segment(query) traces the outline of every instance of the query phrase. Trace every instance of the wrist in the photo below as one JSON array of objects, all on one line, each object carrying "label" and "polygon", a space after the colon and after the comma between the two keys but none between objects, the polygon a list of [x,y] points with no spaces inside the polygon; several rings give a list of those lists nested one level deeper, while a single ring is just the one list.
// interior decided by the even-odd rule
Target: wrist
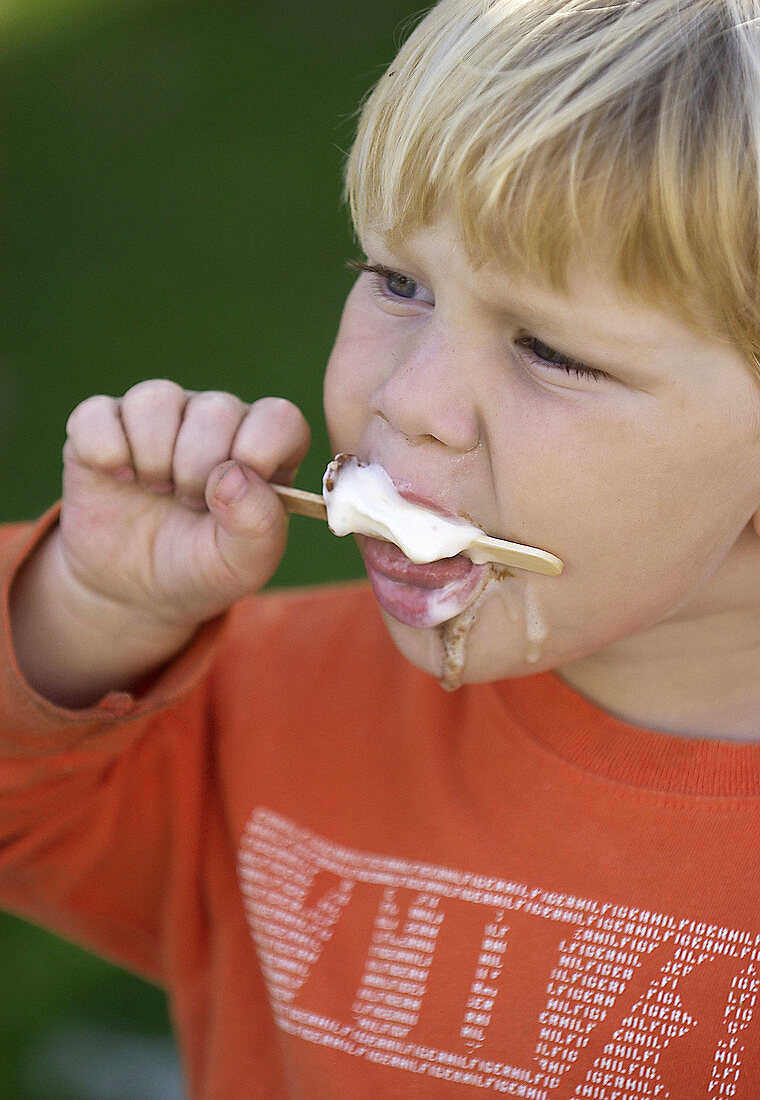
[{"label": "wrist", "polygon": [[92,703],[109,691],[130,690],[183,649],[197,628],[197,624],[168,623],[150,610],[126,605],[88,588],[67,566],[60,533],[56,527],[21,566],[11,588],[9,608],[14,649],[20,669],[34,690],[55,704],[78,708]]}]

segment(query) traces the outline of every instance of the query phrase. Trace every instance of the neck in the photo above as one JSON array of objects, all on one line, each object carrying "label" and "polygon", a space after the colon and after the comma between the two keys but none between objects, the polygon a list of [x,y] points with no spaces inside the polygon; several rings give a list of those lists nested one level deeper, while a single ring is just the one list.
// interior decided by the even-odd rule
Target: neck
[{"label": "neck", "polygon": [[760,596],[757,592],[760,568],[753,554],[751,563],[745,558],[738,568],[713,578],[702,593],[687,606],[643,632],[628,637],[557,671],[570,686],[604,709],[635,725],[684,736],[752,742],[760,741]]}]

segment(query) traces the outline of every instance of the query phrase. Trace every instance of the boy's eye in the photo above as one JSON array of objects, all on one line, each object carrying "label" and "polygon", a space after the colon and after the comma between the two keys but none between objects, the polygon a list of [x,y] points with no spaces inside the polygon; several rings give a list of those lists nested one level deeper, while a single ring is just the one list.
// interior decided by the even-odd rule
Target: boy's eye
[{"label": "boy's eye", "polygon": [[604,372],[596,368],[590,367],[581,361],[556,350],[549,345],[535,337],[525,336],[518,341],[519,346],[528,351],[532,359],[544,365],[558,368],[575,377],[588,377],[598,381],[606,377]]},{"label": "boy's eye", "polygon": [[367,262],[348,261],[348,266],[356,270],[369,273],[375,276],[375,293],[390,300],[423,301],[432,303],[431,297],[422,286],[409,276],[384,265]]},{"label": "boy's eye", "polygon": [[392,293],[400,297],[411,299],[414,298],[417,291],[417,284],[409,277],[400,273],[391,271],[383,275],[387,287]]}]

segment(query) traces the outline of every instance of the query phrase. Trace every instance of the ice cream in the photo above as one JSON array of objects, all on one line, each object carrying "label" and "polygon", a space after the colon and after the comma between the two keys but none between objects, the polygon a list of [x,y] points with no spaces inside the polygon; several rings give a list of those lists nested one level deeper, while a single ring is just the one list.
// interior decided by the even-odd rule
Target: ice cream
[{"label": "ice cream", "polygon": [[411,562],[420,564],[433,562],[463,554],[480,563],[487,559],[482,552],[472,549],[472,544],[483,535],[482,529],[458,517],[444,516],[402,497],[385,470],[379,465],[361,463],[355,456],[338,455],[328,466],[323,479],[323,491],[329,527],[337,536],[355,533],[386,540],[397,545]]},{"label": "ice cream", "polygon": [[402,497],[382,466],[362,463],[353,455],[339,455],[328,465],[322,484],[329,526],[337,536],[355,533],[367,536],[363,551],[369,579],[381,607],[395,619],[411,627],[437,627],[442,649],[439,679],[443,687],[453,691],[463,682],[469,636],[484,604],[497,590],[508,605],[510,621],[522,632],[526,662],[537,663],[547,632],[533,585],[487,554],[489,539],[480,528],[459,517],[444,516]]}]

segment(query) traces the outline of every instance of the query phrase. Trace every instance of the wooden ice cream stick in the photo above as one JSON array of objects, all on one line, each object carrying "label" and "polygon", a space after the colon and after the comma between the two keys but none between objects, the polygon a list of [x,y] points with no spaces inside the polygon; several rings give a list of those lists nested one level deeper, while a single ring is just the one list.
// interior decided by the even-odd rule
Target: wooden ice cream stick
[{"label": "wooden ice cream stick", "polygon": [[[563,563],[559,558],[544,550],[499,539],[484,534],[473,540],[472,549],[483,551],[488,554],[488,560],[501,564],[545,575],[557,576],[563,572]],[[327,511],[323,497],[318,494],[286,486],[270,483],[288,512],[327,521]]]},{"label": "wooden ice cream stick", "polygon": [[270,483],[270,485],[280,497],[287,512],[327,521],[326,505],[322,495],[278,484]]}]

